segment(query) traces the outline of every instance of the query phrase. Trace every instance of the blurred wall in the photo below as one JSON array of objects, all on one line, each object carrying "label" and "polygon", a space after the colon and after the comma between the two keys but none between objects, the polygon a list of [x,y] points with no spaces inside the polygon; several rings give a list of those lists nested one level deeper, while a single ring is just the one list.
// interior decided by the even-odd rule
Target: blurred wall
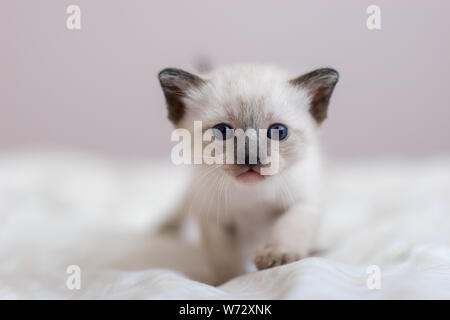
[{"label": "blurred wall", "polygon": [[[276,64],[299,74],[321,66],[332,66],[340,71],[341,78],[332,101],[329,118],[323,126],[323,139],[326,151],[333,156],[342,158],[393,155],[424,156],[450,152],[450,92],[448,76],[450,72],[450,34],[449,1],[331,1],[264,1],[258,0],[230,1],[192,0],[188,1],[64,0],[17,1],[1,0],[0,8],[0,151],[28,148],[73,148],[132,158],[139,157],[168,156],[171,147],[170,136],[171,127],[166,118],[165,106],[156,76],[159,70],[168,66],[180,67],[192,71],[196,60],[205,55],[216,65],[249,62]],[[374,3],[381,7],[382,30],[372,32],[366,28],[366,7]],[[66,28],[66,7],[74,3],[81,7],[82,30],[71,31]]]}]

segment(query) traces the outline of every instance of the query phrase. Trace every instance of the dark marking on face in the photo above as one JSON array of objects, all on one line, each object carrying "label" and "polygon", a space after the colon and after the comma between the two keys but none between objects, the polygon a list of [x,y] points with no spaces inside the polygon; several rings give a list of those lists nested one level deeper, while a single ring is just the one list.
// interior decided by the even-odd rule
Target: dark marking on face
[{"label": "dark marking on face", "polygon": [[318,69],[303,75],[290,81],[291,84],[306,89],[311,97],[310,113],[320,125],[327,117],[328,105],[335,86],[339,78],[339,74],[336,70],[329,68],[321,68],[323,69]]},{"label": "dark marking on face", "polygon": [[182,70],[173,68],[166,68],[159,73],[158,77],[166,99],[168,110],[168,118],[175,124],[181,120],[185,111],[185,107],[182,99],[186,97],[186,93],[189,89],[203,85],[206,81],[197,76]]}]

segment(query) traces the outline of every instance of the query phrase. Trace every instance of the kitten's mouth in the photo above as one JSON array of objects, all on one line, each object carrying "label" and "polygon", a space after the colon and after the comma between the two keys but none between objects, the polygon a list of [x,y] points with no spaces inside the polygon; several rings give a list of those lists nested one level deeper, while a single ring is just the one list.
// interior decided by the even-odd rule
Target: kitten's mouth
[{"label": "kitten's mouth", "polygon": [[258,172],[252,168],[249,168],[249,169],[238,175],[237,176],[236,178],[241,181],[246,182],[255,182],[264,180],[265,177]]}]

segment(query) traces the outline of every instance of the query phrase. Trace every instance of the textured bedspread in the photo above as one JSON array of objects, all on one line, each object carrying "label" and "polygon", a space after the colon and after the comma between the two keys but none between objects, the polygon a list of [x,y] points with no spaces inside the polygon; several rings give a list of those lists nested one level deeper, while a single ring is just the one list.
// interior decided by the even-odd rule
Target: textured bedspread
[{"label": "textured bedspread", "polygon": [[[186,184],[184,169],[168,165],[119,163],[80,154],[40,153],[0,154],[0,298],[52,298],[157,299],[165,298],[190,299],[282,299],[339,298],[347,299],[410,298],[450,298],[450,159],[443,157],[412,162],[388,160],[369,163],[363,162],[334,165],[327,170],[325,204],[326,210],[319,238],[321,249],[316,256],[294,263],[260,272],[248,273],[216,288],[203,283],[210,278],[210,271],[196,242],[155,235],[154,229],[176,203],[177,197]],[[70,290],[66,284],[73,274],[66,271],[71,265],[80,266],[81,289]],[[367,283],[371,264],[379,266],[381,289],[369,289]]]}]

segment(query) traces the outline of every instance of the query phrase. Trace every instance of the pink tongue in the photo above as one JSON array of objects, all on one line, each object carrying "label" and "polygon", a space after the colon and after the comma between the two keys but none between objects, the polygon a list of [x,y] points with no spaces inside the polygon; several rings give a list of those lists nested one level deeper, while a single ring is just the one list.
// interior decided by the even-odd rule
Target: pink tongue
[{"label": "pink tongue", "polygon": [[238,176],[238,179],[248,182],[257,181],[264,179],[264,177],[258,173],[252,170],[250,170],[243,173]]}]

